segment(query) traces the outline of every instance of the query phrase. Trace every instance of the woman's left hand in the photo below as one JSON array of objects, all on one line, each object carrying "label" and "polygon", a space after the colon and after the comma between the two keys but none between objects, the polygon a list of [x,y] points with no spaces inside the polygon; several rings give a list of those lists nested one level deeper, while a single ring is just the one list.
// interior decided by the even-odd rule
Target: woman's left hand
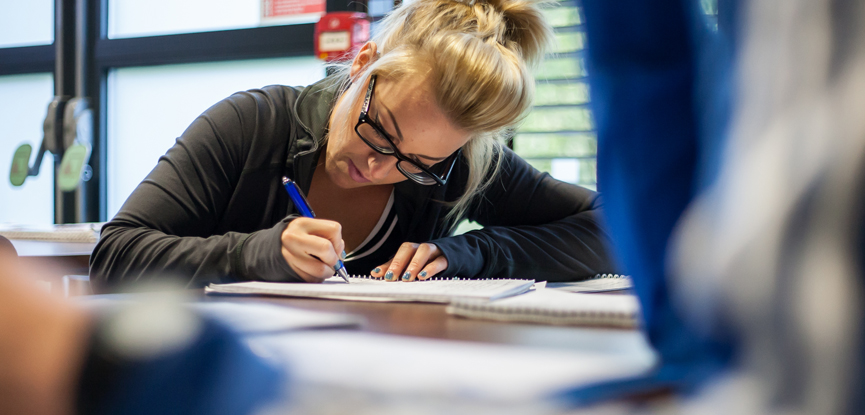
[{"label": "woman's left hand", "polygon": [[406,242],[401,245],[397,253],[390,261],[374,269],[371,274],[374,278],[383,278],[388,281],[405,281],[426,280],[445,270],[448,265],[447,259],[436,245],[428,243],[421,244]]}]

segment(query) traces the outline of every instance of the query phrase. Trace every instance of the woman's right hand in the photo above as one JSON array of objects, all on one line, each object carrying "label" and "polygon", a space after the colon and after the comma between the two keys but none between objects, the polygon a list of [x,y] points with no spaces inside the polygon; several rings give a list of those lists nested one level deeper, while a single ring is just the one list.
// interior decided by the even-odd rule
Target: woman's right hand
[{"label": "woman's right hand", "polygon": [[299,217],[289,222],[281,236],[281,251],[289,266],[304,280],[308,282],[321,282],[335,274],[335,268],[345,247],[341,234],[341,226],[338,222],[322,219]]}]

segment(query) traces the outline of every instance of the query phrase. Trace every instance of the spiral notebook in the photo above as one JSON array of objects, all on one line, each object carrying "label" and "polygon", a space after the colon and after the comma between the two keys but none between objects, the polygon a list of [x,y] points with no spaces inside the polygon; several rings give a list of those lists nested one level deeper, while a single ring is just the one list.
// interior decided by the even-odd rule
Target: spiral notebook
[{"label": "spiral notebook", "polygon": [[581,325],[632,328],[639,325],[639,303],[634,295],[614,295],[569,293],[545,288],[535,290],[525,294],[495,301],[478,301],[462,300],[451,303],[447,309],[447,313],[463,317],[513,322],[522,322],[561,325]]},{"label": "spiral notebook", "polygon": [[390,282],[365,276],[351,276],[348,284],[338,277],[331,278],[320,284],[304,283],[258,282],[250,282],[223,284],[211,284],[204,289],[207,294],[265,295],[336,299],[359,301],[429,302],[434,303],[449,303],[456,300],[480,300],[489,301],[519,294],[527,291],[534,285],[534,280],[502,279],[432,279],[424,281],[402,282]]}]

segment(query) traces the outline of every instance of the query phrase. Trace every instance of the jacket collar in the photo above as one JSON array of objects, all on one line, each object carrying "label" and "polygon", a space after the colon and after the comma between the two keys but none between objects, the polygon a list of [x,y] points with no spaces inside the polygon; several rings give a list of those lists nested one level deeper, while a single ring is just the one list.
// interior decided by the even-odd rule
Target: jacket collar
[{"label": "jacket collar", "polygon": [[327,132],[330,114],[337,98],[337,93],[340,81],[339,77],[332,76],[323,79],[303,89],[294,105],[294,110],[298,123],[295,140],[289,146],[289,158],[286,162],[292,177],[306,194],[308,193],[312,178],[320,152],[319,144]]},{"label": "jacket collar", "polygon": [[341,81],[341,77],[329,76],[305,88],[295,103],[295,110],[301,127],[308,135],[305,141],[299,137],[298,152],[304,152],[310,150],[317,150],[319,144],[322,140],[327,131],[331,112],[338,97],[337,92]]}]

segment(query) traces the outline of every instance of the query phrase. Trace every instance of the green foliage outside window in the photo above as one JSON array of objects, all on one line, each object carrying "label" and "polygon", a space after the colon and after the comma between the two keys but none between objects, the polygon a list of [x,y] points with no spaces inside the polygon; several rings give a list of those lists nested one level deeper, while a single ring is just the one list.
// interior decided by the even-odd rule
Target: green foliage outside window
[{"label": "green foliage outside window", "polygon": [[552,84],[541,81],[537,83],[535,93],[535,100],[534,104],[537,106],[558,105],[582,105],[589,103],[589,86],[584,82],[579,82],[564,84]]},{"label": "green foliage outside window", "polygon": [[535,108],[527,117],[519,129],[520,132],[548,132],[571,131],[591,131],[594,127],[590,110],[587,108],[575,108],[571,107],[559,108],[545,108]]},{"label": "green foliage outside window", "polygon": [[537,80],[542,83],[545,80],[571,79],[584,77],[587,75],[580,60],[573,57],[558,58],[552,57],[545,60],[540,66],[535,75]]},{"label": "green foliage outside window", "polygon": [[580,15],[577,7],[570,6],[572,7],[558,5],[544,10],[544,14],[548,22],[555,28],[570,26],[576,26],[582,23]]},{"label": "green foliage outside window", "polygon": [[573,133],[551,134],[537,134],[521,133],[514,139],[514,150],[523,157],[528,158],[550,158],[563,157],[586,158],[594,157],[597,152],[597,141],[594,133]]},{"label": "green foliage outside window", "polygon": [[564,32],[564,33],[555,33],[556,43],[554,50],[557,53],[562,53],[575,52],[583,49],[585,44],[585,34],[581,32]]},{"label": "green foliage outside window", "polygon": [[562,0],[543,12],[555,30],[555,44],[552,52],[536,71],[535,75],[537,80],[534,107],[518,128],[513,141],[513,150],[537,169],[559,175],[558,178],[576,183],[594,189],[596,178],[596,164],[597,144],[592,115],[588,105],[590,101],[589,87],[585,80],[587,75],[582,56],[586,43],[585,34],[582,29],[583,21],[574,0]]}]

